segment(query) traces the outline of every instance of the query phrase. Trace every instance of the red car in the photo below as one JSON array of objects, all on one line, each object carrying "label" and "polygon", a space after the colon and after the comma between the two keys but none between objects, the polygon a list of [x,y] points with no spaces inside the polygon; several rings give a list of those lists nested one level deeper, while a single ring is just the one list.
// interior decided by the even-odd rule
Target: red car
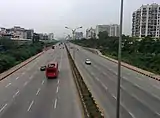
[{"label": "red car", "polygon": [[49,78],[57,78],[58,76],[59,71],[58,68],[58,63],[56,62],[52,63],[49,63],[47,67],[46,68],[46,77]]}]

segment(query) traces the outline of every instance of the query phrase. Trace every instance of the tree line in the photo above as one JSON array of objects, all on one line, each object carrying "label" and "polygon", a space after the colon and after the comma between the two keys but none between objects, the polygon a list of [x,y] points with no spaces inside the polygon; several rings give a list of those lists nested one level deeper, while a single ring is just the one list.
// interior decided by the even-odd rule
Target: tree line
[{"label": "tree line", "polygon": [[10,68],[14,66],[31,57],[32,56],[33,56],[42,51],[44,47],[49,46],[50,46],[56,43],[57,42],[48,43],[44,43],[39,41],[33,42],[28,43],[28,42],[21,44],[19,44],[19,42],[11,40],[12,39],[2,37],[1,39],[0,37],[0,73],[1,73]]},{"label": "tree line", "polygon": [[[150,37],[146,37],[142,39],[136,38],[131,37],[123,35],[122,38],[122,59],[123,61],[135,66],[139,67],[146,70],[151,71],[155,73],[159,73],[160,75],[160,39],[155,39]],[[118,55],[118,37],[109,37],[107,32],[100,32],[98,36],[99,36],[99,39],[90,39],[72,40],[72,42],[82,46],[99,49],[103,54],[111,57],[117,59]]]}]

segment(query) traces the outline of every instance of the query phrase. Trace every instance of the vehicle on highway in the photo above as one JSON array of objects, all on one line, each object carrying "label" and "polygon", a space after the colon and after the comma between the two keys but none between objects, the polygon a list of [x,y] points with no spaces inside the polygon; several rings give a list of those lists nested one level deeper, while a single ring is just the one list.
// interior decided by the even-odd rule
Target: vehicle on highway
[{"label": "vehicle on highway", "polygon": [[58,63],[56,62],[52,62],[48,64],[46,68],[46,76],[48,79],[51,78],[57,78],[58,76],[59,71],[58,68]]},{"label": "vehicle on highway", "polygon": [[91,63],[90,59],[86,59],[85,64],[90,65],[91,65]]},{"label": "vehicle on highway", "polygon": [[53,45],[52,48],[53,49],[56,47]]},{"label": "vehicle on highway", "polygon": [[45,71],[46,67],[47,66],[41,66],[40,69],[41,71]]}]

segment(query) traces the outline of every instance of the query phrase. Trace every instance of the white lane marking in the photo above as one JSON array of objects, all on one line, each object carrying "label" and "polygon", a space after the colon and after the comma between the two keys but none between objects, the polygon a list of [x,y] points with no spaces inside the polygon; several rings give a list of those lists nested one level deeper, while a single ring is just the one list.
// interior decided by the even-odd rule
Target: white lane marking
[{"label": "white lane marking", "polygon": [[115,95],[113,94],[111,94],[114,99],[117,99]]},{"label": "white lane marking", "polygon": [[59,72],[61,70],[62,62],[62,57],[63,53],[61,51],[61,56],[60,61]]},{"label": "white lane marking", "polygon": [[115,75],[117,75],[119,74],[115,71],[113,71]]},{"label": "white lane marking", "polygon": [[18,78],[20,77],[16,77],[16,80],[20,79]]},{"label": "white lane marking", "polygon": [[107,75],[104,71],[103,74],[107,76]]},{"label": "white lane marking", "polygon": [[137,79],[142,80],[142,78],[138,77],[136,77]]},{"label": "white lane marking", "polygon": [[98,81],[100,81],[98,77],[96,77],[94,78]]},{"label": "white lane marking", "polygon": [[130,112],[128,108],[121,102],[121,106],[130,114],[132,118],[137,118],[132,114],[134,113]]},{"label": "white lane marking", "polygon": [[57,86],[56,92],[57,94],[59,90],[59,86]]},{"label": "white lane marking", "polygon": [[131,114],[130,110],[128,113],[130,114],[132,118],[136,118],[133,114],[132,112]]},{"label": "white lane marking", "polygon": [[45,81],[43,80],[41,84],[43,85]]},{"label": "white lane marking", "polygon": [[23,86],[25,86],[29,83],[27,81],[26,81]]},{"label": "white lane marking", "polygon": [[54,104],[54,109],[56,109],[57,105],[57,99],[56,97]]},{"label": "white lane marking", "polygon": [[13,99],[14,98],[18,95],[19,91],[19,90],[13,95]]},{"label": "white lane marking", "polygon": [[0,109],[0,113],[3,111],[8,104],[6,104]]},{"label": "white lane marking", "polygon": [[109,68],[110,72],[111,71],[113,70]]},{"label": "white lane marking", "polygon": [[29,77],[30,80],[33,79],[33,75]]},{"label": "white lane marking", "polygon": [[108,89],[106,85],[100,81],[100,82],[105,89],[107,90]]},{"label": "white lane marking", "polygon": [[36,95],[38,95],[41,89],[39,87],[36,93]]},{"label": "white lane marking", "polygon": [[32,101],[29,106],[27,110],[28,111],[30,111],[31,108],[34,102],[35,101]]},{"label": "white lane marking", "polygon": [[24,72],[21,74],[24,75],[26,73]]},{"label": "white lane marking", "polygon": [[155,112],[159,117],[160,115],[160,113],[156,112]]},{"label": "white lane marking", "polygon": [[57,84],[59,84],[60,80],[58,78]]},{"label": "white lane marking", "polygon": [[91,71],[91,75],[94,75],[93,71],[92,73]]},{"label": "white lane marking", "polygon": [[12,84],[10,83],[8,83],[5,87],[7,88],[8,87]]},{"label": "white lane marking", "polygon": [[123,78],[129,81],[130,80],[126,77],[124,76],[121,78]]},{"label": "white lane marking", "polygon": [[[130,95],[138,101],[147,107],[152,111],[155,111],[154,113],[155,113],[160,116],[160,113],[156,111],[154,110],[151,109],[148,105],[149,104],[145,104],[147,103],[141,99],[138,98],[135,94],[131,93]],[[124,89],[124,87],[122,86],[120,87]],[[154,95],[153,94],[153,96],[154,96]],[[157,97],[157,99],[158,99],[158,98]]]}]

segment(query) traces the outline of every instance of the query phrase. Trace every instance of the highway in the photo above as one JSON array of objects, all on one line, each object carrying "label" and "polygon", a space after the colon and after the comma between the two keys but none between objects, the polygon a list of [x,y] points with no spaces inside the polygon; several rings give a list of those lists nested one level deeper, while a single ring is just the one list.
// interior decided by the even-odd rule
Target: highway
[{"label": "highway", "polygon": [[[78,68],[88,86],[100,107],[103,111],[106,118],[116,118],[116,103],[117,71],[117,64],[114,63],[104,58],[83,49],[82,47],[69,43],[67,45],[69,49],[72,56],[73,56],[73,49],[69,48],[71,47],[75,48],[75,61]],[[160,82],[153,79],[140,74],[134,71],[128,69],[124,67],[122,67],[121,96],[121,109],[120,114],[121,118],[160,118]],[[91,65],[87,65],[86,66],[85,61],[87,58],[91,60],[92,64]]]},{"label": "highway", "polygon": [[[42,55],[30,63],[6,78],[6,79],[0,81],[0,118],[56,118],[82,118],[82,110],[76,87],[74,83],[66,51],[65,49],[60,49],[58,45],[57,45],[55,50],[51,49],[47,51]],[[47,80],[45,76],[45,72],[44,71],[40,71],[40,66],[48,64],[51,61],[55,61],[59,63],[59,68],[60,72],[58,77],[57,79],[53,79]]]}]

